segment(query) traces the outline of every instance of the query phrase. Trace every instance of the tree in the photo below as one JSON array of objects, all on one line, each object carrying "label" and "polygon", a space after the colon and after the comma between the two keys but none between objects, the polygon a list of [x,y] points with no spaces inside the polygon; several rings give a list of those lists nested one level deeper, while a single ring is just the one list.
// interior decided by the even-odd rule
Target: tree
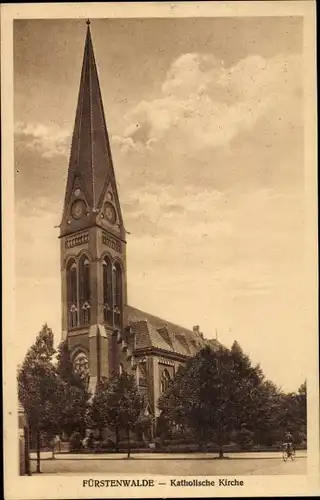
[{"label": "tree", "polygon": [[155,436],[161,440],[159,441],[162,441],[166,439],[169,439],[171,435],[171,431],[170,420],[166,414],[164,409],[160,414],[161,415],[157,418],[156,427],[156,432]]},{"label": "tree", "polygon": [[307,386],[306,381],[299,387],[296,397],[296,415],[295,415],[298,431],[300,433],[301,441],[306,442],[307,438]]},{"label": "tree", "polygon": [[74,372],[73,365],[71,359],[70,351],[69,346],[67,340],[60,343],[57,349],[57,372],[61,379],[69,383],[69,385],[83,389],[85,388],[85,384],[83,380],[79,376],[79,375]]},{"label": "tree", "polygon": [[52,362],[52,358],[55,352],[53,345],[53,331],[45,324],[39,333],[34,344],[28,351],[21,367],[18,372],[18,389],[19,399],[27,414],[30,430],[36,432],[37,464],[37,472],[40,472],[40,456],[41,436],[45,433],[52,433],[57,432],[58,425],[59,405],[59,382],[57,372]]},{"label": "tree", "polygon": [[55,352],[53,345],[53,332],[45,323],[34,344],[29,350],[21,367],[18,372],[18,387],[19,399],[27,414],[30,428],[36,435],[37,461],[37,472],[40,472],[40,456],[41,438],[50,438],[64,430],[69,434],[75,430],[83,434],[87,423],[88,410],[90,395],[84,382],[74,374],[70,358],[70,353],[67,343],[61,343],[58,349],[57,364],[52,363]]},{"label": "tree", "polygon": [[281,393],[280,402],[276,416],[275,425],[278,431],[279,440],[282,440],[285,433],[288,429],[291,431],[297,444],[304,443],[306,442],[307,427],[306,400],[306,381],[299,388],[297,392],[285,393]]},{"label": "tree", "polygon": [[[206,347],[193,358],[188,361],[184,368],[179,371],[173,383],[159,401],[158,406],[171,421],[172,426],[178,425],[192,430],[201,448],[203,443],[208,441],[215,433],[219,442],[220,453],[222,456],[223,434],[223,429],[226,425],[227,419],[226,407],[228,396],[226,389],[231,384],[230,370],[228,373],[228,367],[231,359],[228,355],[228,350],[222,347],[215,353],[210,347]],[[226,378],[230,378],[228,384]]]},{"label": "tree", "polygon": [[60,401],[58,419],[59,427],[60,431],[65,431],[69,437],[74,432],[79,432],[82,437],[83,437],[89,422],[89,406],[90,394],[86,389],[82,389],[78,387],[69,385],[66,381],[59,379],[58,394]]},{"label": "tree", "polygon": [[[108,414],[108,392],[110,383],[107,378],[102,378],[97,384],[94,395],[92,400],[90,412],[90,417],[91,425],[95,428],[99,430],[101,439],[103,429],[105,429],[108,425],[107,412]],[[119,435],[117,423],[115,423],[116,441],[117,452],[118,450]]]},{"label": "tree", "polygon": [[238,400],[237,415],[235,423],[235,429],[238,430],[245,428],[248,432],[254,432],[253,437],[264,434],[269,434],[275,420],[280,404],[280,394],[278,388],[271,382],[265,379],[264,375],[259,365],[253,366],[248,356],[244,354],[239,344],[235,341],[231,349],[232,358],[234,362],[234,366],[235,376],[238,383],[234,397]]},{"label": "tree", "polygon": [[254,440],[255,444],[271,445],[275,444],[281,440],[279,431],[278,420],[279,411],[282,403],[281,403],[283,395],[276,385],[269,380],[264,380],[256,392],[256,404],[255,411],[253,411],[251,421],[249,419],[249,428],[254,431]]},{"label": "tree", "polygon": [[192,360],[188,360],[187,365],[180,365],[175,376],[174,380],[170,382],[168,389],[161,395],[158,401],[158,408],[160,409],[161,413],[158,419],[157,426],[157,433],[160,433],[169,437],[176,424],[183,428],[187,427],[189,422],[189,414],[186,408],[184,394],[184,390],[188,384],[189,372],[191,369]]},{"label": "tree", "polygon": [[138,390],[133,376],[124,372],[120,375],[114,375],[108,380],[103,380],[98,385],[92,403],[91,417],[97,428],[102,429],[107,426],[115,430],[118,442],[119,431],[124,430],[127,437],[127,450],[128,458],[130,458],[131,447],[130,444],[130,431],[134,430],[139,417],[144,407],[144,402]]},{"label": "tree", "polygon": [[89,406],[91,395],[87,387],[86,380],[82,379],[74,372],[68,344],[65,340],[58,346],[57,365],[57,371],[59,378],[59,387],[58,387],[60,403],[59,426],[61,430],[65,431],[69,436],[74,432],[78,432],[83,436],[89,421]]},{"label": "tree", "polygon": [[242,449],[247,450],[248,450],[252,447],[253,443],[253,432],[247,429],[248,428],[244,425],[238,430],[234,430],[231,435],[232,442],[236,443],[240,445]]},{"label": "tree", "polygon": [[195,357],[190,359],[183,368],[179,370],[175,379],[164,395],[159,400],[158,407],[173,426],[178,424],[186,428],[191,428],[200,445],[215,437],[219,447],[219,456],[223,458],[223,447],[230,435],[231,431],[250,421],[250,413],[255,405],[263,378],[263,375],[259,367],[252,367],[249,358],[244,355],[239,345],[235,343],[231,350],[221,346],[215,351],[209,346],[200,351]]}]

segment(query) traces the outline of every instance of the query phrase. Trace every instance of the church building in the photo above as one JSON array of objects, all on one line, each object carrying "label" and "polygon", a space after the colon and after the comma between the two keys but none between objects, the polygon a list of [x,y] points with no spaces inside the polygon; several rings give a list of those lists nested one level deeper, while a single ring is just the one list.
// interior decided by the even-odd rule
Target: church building
[{"label": "church building", "polygon": [[159,396],[164,392],[179,366],[207,344],[216,345],[216,340],[205,340],[198,326],[188,329],[129,306],[127,294],[126,232],[123,219],[102,100],[90,29],[88,20],[83,62],[64,201],[62,221],[60,226],[63,340],[67,339],[70,348],[74,370],[89,378],[90,387],[93,391],[97,381],[115,372],[120,373],[124,370],[134,374],[139,388],[146,398],[148,413],[154,417],[159,415],[157,404]]}]

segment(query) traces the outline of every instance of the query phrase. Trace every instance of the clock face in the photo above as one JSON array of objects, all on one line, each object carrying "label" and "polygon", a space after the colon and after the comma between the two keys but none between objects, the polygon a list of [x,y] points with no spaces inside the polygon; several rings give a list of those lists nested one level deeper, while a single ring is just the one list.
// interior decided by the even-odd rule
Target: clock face
[{"label": "clock face", "polygon": [[71,209],[72,215],[74,219],[79,219],[84,215],[86,207],[84,201],[82,200],[76,200],[73,204]]},{"label": "clock face", "polygon": [[107,203],[105,204],[104,213],[105,217],[108,221],[109,223],[114,224],[115,224],[116,220],[116,212],[112,204],[111,203]]}]

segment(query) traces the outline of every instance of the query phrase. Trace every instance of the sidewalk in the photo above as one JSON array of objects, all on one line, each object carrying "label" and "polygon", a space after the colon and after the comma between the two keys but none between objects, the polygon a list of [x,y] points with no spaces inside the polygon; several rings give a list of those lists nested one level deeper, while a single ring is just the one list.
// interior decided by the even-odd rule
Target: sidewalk
[{"label": "sidewalk", "polygon": [[[196,453],[157,453],[131,453],[131,459],[136,460],[205,460],[218,459],[218,453]],[[121,460],[127,460],[127,453],[122,453],[55,453],[54,458],[56,460],[110,460],[114,461]],[[224,454],[224,458],[236,459],[240,460],[249,459],[259,460],[260,459],[274,459],[282,456],[282,451],[274,451],[272,452],[249,452],[237,453],[227,452]],[[52,459],[52,452],[41,452],[40,456],[42,460],[48,460]],[[307,451],[296,451],[296,459],[307,457]],[[29,455],[32,460],[36,460],[37,455],[34,452]]]}]

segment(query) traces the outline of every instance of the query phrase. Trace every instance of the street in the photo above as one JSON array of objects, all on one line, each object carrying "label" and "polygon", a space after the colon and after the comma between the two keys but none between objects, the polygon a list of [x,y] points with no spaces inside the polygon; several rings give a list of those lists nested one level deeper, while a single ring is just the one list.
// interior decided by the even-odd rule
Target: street
[{"label": "street", "polygon": [[[227,453],[224,460],[217,459],[217,455],[210,453],[176,454],[133,454],[128,461],[125,454],[95,454],[87,455],[57,454],[55,459],[50,458],[52,453],[42,454],[41,467],[42,474],[62,474],[73,475],[86,473],[95,474],[110,474],[114,475],[123,474],[141,474],[145,477],[149,475],[186,476],[241,475],[284,475],[307,474],[307,451],[298,451],[294,461],[283,462],[281,452],[249,453]],[[32,454],[32,470],[34,473],[36,467],[35,454]]]}]

